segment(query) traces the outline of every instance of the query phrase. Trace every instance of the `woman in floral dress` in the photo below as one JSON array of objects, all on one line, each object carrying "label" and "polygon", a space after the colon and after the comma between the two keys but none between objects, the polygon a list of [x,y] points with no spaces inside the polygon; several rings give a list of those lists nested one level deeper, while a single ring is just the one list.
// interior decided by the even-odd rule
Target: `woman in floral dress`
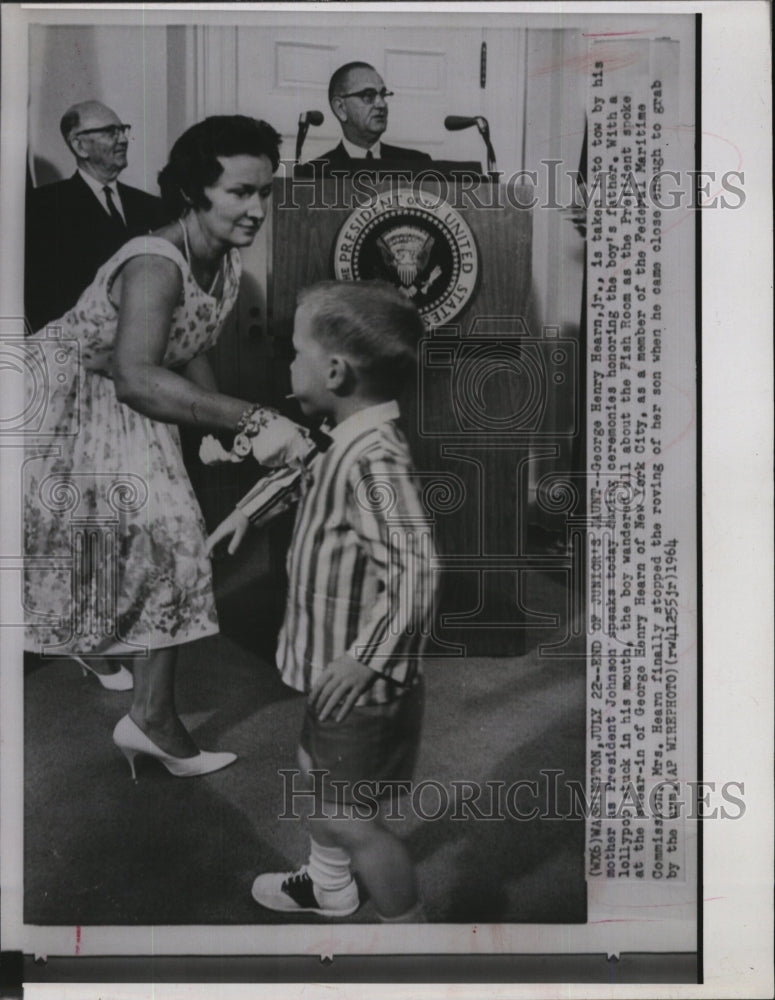
[{"label": "woman in floral dress", "polygon": [[116,682],[116,655],[141,650],[131,661],[134,684],[132,709],[117,725],[113,738],[128,758],[133,773],[136,753],[155,755],[174,775],[185,776],[216,770],[235,759],[233,754],[200,752],[177,714],[173,692],[178,647],[218,631],[209,562],[204,553],[205,525],[182,461],[177,424],[219,431],[262,430],[264,464],[281,464],[307,449],[303,434],[294,423],[245,401],[219,393],[205,353],[214,345],[237,296],[241,268],[239,248],[250,246],[263,221],[279,159],[279,135],[266,123],[242,116],[218,116],[194,125],[177,141],[159,178],[162,197],[175,221],[148,236],[129,240],[98,272],[75,306],[59,321],[61,345],[78,377],[52,385],[46,419],[53,422],[54,444],[29,455],[26,464],[26,554],[25,601],[28,612],[27,649],[74,656],[110,687],[130,687]]}]

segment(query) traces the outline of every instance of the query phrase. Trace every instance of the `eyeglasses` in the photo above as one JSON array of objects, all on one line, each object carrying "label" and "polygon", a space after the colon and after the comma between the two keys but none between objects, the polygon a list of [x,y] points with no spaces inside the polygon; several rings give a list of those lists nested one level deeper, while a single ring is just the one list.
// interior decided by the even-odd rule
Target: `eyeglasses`
[{"label": "eyeglasses", "polygon": [[342,98],[356,97],[363,101],[366,105],[373,105],[378,96],[384,100],[390,97],[394,96],[394,92],[390,91],[385,88],[378,90],[374,88],[367,88],[357,92],[337,95]]},{"label": "eyeglasses", "polygon": [[126,136],[131,130],[132,126],[128,124],[122,124],[118,125],[111,125],[102,127],[92,128],[80,131],[75,134],[74,139],[86,135],[99,134],[103,134],[110,139],[114,140],[120,136]]}]

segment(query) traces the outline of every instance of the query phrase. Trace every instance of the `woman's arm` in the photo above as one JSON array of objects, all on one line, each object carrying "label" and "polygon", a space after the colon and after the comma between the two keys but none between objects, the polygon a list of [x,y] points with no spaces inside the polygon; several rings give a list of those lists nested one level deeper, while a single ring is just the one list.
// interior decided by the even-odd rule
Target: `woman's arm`
[{"label": "woman's arm", "polygon": [[217,384],[212,367],[206,355],[202,354],[192,359],[184,366],[180,370],[180,374],[201,388],[213,392],[217,392]]},{"label": "woman's arm", "polygon": [[[113,378],[118,399],[138,412],[160,421],[227,430],[234,429],[249,402],[216,392],[214,385],[205,387],[184,375],[163,368],[162,361],[167,347],[173,314],[182,290],[182,277],[176,263],[161,256],[139,256],[129,261],[121,274],[118,326],[114,355]],[[194,374],[203,376],[203,366],[194,365]]]}]

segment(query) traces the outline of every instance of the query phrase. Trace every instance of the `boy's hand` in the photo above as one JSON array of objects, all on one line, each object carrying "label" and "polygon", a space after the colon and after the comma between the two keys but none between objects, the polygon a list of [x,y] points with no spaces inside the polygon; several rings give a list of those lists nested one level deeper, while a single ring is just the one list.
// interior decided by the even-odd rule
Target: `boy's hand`
[{"label": "boy's hand", "polygon": [[309,701],[322,722],[338,707],[335,717],[336,722],[341,722],[349,713],[358,698],[376,679],[376,673],[372,670],[347,654],[342,654],[339,658],[331,662],[326,668],[310,692]]},{"label": "boy's hand", "polygon": [[223,539],[232,536],[227,550],[230,555],[234,554],[239,546],[250,524],[248,517],[237,507],[224,521],[220,523],[206,541],[205,546],[205,555],[210,556],[215,546]]}]

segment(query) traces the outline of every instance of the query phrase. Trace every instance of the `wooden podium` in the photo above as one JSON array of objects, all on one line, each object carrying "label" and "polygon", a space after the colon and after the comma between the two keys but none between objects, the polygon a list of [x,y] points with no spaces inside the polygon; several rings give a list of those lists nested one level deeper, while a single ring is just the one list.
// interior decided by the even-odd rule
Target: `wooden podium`
[{"label": "wooden podium", "polygon": [[[531,456],[551,454],[551,446],[541,447],[542,426],[552,397],[574,373],[565,348],[530,330],[528,317],[531,283],[531,188],[506,189],[488,179],[403,179],[373,176],[365,179],[356,177],[276,179],[274,192],[271,272],[268,283],[268,332],[274,356],[273,384],[279,397],[289,390],[290,343],[298,290],[319,280],[334,278],[350,248],[347,225],[356,231],[359,212],[370,226],[369,206],[377,197],[388,201],[400,191],[441,206],[442,217],[460,216],[473,236],[477,261],[477,277],[467,303],[446,322],[428,322],[446,315],[443,307],[425,317],[429,330],[418,360],[417,380],[400,402],[429,518],[433,523],[442,587],[431,653],[437,655],[518,655],[525,649],[526,628],[535,628],[546,616],[529,606],[524,584],[531,567],[525,518]],[[414,239],[410,212],[397,243]],[[376,276],[383,264],[375,256],[369,274],[361,267],[359,277]],[[409,292],[425,285],[418,279]]]},{"label": "wooden podium", "polygon": [[480,254],[479,279],[475,295],[453,323],[465,328],[474,316],[513,316],[525,313],[530,293],[531,212],[527,206],[532,195],[532,188],[511,186],[508,198],[499,186],[483,179],[477,188],[472,187],[470,177],[464,188],[453,178],[445,178],[443,184],[433,179],[403,182],[400,175],[390,174],[359,184],[357,178],[275,179],[273,199],[273,264],[269,284],[270,332],[275,339],[290,335],[298,289],[316,281],[335,277],[332,256],[338,232],[355,208],[367,204],[371,190],[383,192],[411,187],[427,193],[431,201],[444,200],[460,213],[473,232]]}]

